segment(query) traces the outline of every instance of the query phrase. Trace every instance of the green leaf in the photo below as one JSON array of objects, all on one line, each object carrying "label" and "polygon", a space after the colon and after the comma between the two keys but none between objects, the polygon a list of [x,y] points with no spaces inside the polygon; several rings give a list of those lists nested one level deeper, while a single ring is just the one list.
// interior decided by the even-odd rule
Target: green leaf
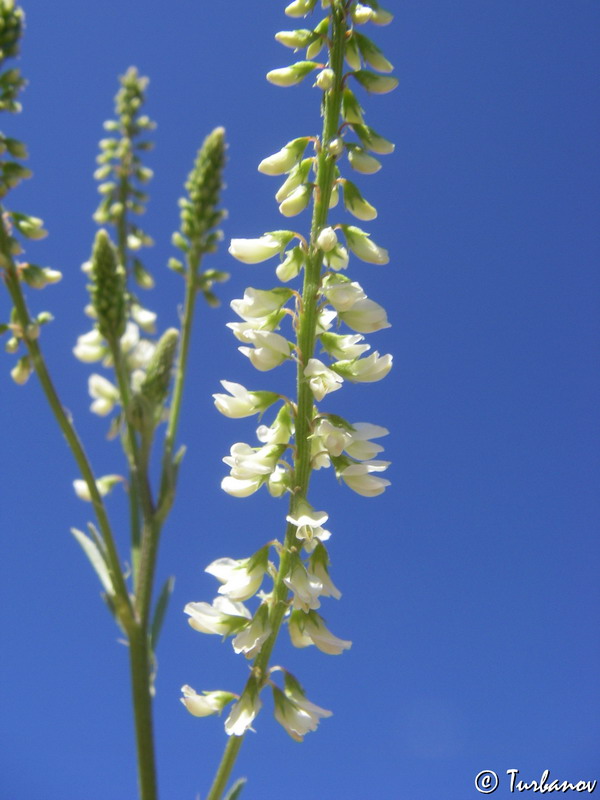
[{"label": "green leaf", "polygon": [[225,796],[223,800],[238,800],[243,789],[247,781],[247,778],[239,778],[233,785],[229,791]]},{"label": "green leaf", "polygon": [[96,543],[82,532],[72,527],[71,532],[79,543],[97,574],[107,594],[111,596],[115,594],[111,579],[104,556],[102,552]]},{"label": "green leaf", "polygon": [[169,600],[173,590],[175,583],[174,577],[169,577],[163,586],[156,605],[154,616],[151,628],[150,639],[151,650],[154,652],[160,633],[166,612]]}]

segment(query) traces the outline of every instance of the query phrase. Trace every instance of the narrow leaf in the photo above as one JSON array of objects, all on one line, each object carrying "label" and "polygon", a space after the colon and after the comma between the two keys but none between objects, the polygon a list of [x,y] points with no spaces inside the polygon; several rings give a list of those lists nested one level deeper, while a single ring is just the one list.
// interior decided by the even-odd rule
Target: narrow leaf
[{"label": "narrow leaf", "polygon": [[150,638],[151,650],[154,651],[156,647],[166,612],[169,600],[173,590],[175,583],[174,577],[169,577],[163,586],[156,605],[152,624]]},{"label": "narrow leaf", "polygon": [[114,595],[115,593],[106,563],[103,555],[96,543],[82,532],[72,527],[71,532],[79,543],[97,574],[106,592],[110,595]]},{"label": "narrow leaf", "polygon": [[239,778],[233,785],[229,791],[224,798],[224,800],[238,800],[245,785],[248,779],[245,778]]}]

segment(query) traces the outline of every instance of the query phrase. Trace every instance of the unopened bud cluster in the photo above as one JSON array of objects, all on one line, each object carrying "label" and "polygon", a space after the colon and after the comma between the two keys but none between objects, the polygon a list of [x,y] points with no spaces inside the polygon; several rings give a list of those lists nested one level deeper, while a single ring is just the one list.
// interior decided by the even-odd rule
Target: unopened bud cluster
[{"label": "unopened bud cluster", "polygon": [[[284,178],[275,196],[282,216],[292,218],[314,204],[311,239],[292,229],[272,230],[255,239],[232,239],[229,253],[248,265],[278,259],[274,274],[285,285],[306,271],[307,280],[302,294],[286,286],[267,289],[249,288],[230,305],[240,320],[227,324],[240,344],[239,349],[259,372],[267,372],[287,362],[297,366],[299,395],[295,402],[272,391],[249,389],[238,383],[221,381],[226,393],[214,394],[216,409],[229,418],[245,418],[279,405],[273,419],[257,428],[258,446],[237,442],[223,460],[230,470],[221,487],[233,497],[247,497],[265,486],[272,497],[288,496],[290,501],[285,542],[271,542],[246,560],[219,559],[206,569],[222,583],[214,603],[189,603],[185,610],[195,630],[231,637],[235,652],[258,658],[263,675],[254,675],[224,724],[228,734],[243,735],[261,707],[260,690],[272,682],[272,674],[259,659],[262,645],[278,632],[270,629],[281,581],[288,588],[286,621],[293,646],[315,646],[326,654],[339,655],[352,644],[331,634],[319,612],[322,597],[341,597],[329,574],[327,512],[315,510],[307,499],[307,472],[333,466],[337,478],[363,497],[380,495],[390,483],[381,476],[390,463],[379,458],[383,448],[376,440],[388,433],[384,427],[366,422],[352,422],[319,406],[326,396],[341,389],[346,382],[372,382],[382,380],[392,367],[392,357],[372,350],[364,335],[390,327],[385,309],[367,296],[361,284],[345,274],[352,254],[365,263],[381,265],[389,263],[388,251],[373,241],[367,231],[345,221],[329,222],[327,212],[341,201],[346,212],[362,222],[374,219],[378,213],[353,182],[341,174],[345,163],[358,173],[373,174],[382,167],[375,155],[391,153],[395,146],[364,123],[364,113],[354,89],[383,94],[395,88],[397,80],[388,74],[393,67],[376,45],[356,27],[369,23],[387,24],[392,17],[373,0],[363,2],[321,2],[328,15],[312,27],[277,33],[277,41],[295,50],[306,50],[305,58],[269,72],[266,79],[279,86],[294,86],[312,73],[324,100],[324,136],[298,136],[260,162],[261,173]],[[286,678],[284,691],[274,686],[275,716],[292,737],[299,739],[329,713],[308,702],[293,679]],[[285,8],[289,17],[306,17],[316,8],[316,0],[296,0]],[[254,614],[243,604],[255,594],[261,602]],[[266,558],[270,549],[279,560],[279,567]],[[344,75],[339,47],[350,70]],[[275,581],[271,589],[262,588],[265,578]]]}]

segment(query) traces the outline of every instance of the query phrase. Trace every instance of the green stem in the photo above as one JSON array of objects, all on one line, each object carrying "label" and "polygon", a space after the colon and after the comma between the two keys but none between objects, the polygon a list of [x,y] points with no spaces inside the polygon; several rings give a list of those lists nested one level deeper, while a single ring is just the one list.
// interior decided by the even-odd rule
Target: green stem
[{"label": "green stem", "polygon": [[[299,501],[307,497],[311,471],[311,442],[309,438],[314,414],[314,399],[304,370],[315,349],[318,295],[321,282],[322,253],[316,245],[317,236],[327,222],[335,171],[335,157],[329,154],[327,144],[337,136],[342,99],[345,42],[347,29],[345,5],[341,0],[333,0],[331,8],[332,28],[329,64],[334,73],[334,84],[325,97],[323,133],[317,158],[316,199],[313,211],[309,249],[305,265],[300,324],[298,334],[297,397],[298,401],[295,425],[296,453],[294,463],[294,488],[290,503],[290,512],[294,511]],[[289,571],[291,556],[297,549],[296,526],[288,523],[273,592],[273,600],[269,616],[271,635],[264,643],[254,663],[246,688],[251,682],[265,680],[271,655],[289,603],[289,591],[283,580]],[[230,736],[214,780],[206,800],[220,800],[234,765],[244,737]]]},{"label": "green stem", "polygon": [[152,697],[150,689],[150,660],[151,656],[147,632],[140,627],[136,627],[129,640],[130,667],[136,738],[138,777],[140,800],[157,800],[158,796],[156,777],[156,770],[153,735]]},{"label": "green stem", "polygon": [[[120,564],[120,560],[104,503],[97,488],[95,476],[85,451],[70,416],[63,407],[49,373],[38,341],[27,336],[26,332],[32,322],[22,291],[15,264],[10,251],[10,239],[3,221],[0,221],[0,249],[6,262],[5,281],[16,311],[18,322],[25,334],[23,337],[37,375],[49,405],[72,453],[88,489],[106,550],[108,568],[117,604],[117,615],[126,631],[130,631],[133,621],[133,611],[127,587]],[[4,213],[0,207],[0,216]]]}]

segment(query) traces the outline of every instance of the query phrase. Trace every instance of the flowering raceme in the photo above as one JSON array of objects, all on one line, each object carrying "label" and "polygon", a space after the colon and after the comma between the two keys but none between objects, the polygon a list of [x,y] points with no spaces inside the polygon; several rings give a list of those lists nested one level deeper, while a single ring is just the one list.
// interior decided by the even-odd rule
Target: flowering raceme
[{"label": "flowering raceme", "polygon": [[[324,598],[340,599],[341,593],[330,577],[327,512],[314,509],[307,496],[311,471],[332,468],[340,482],[364,498],[382,493],[390,482],[380,476],[390,462],[377,459],[384,448],[375,440],[388,434],[387,428],[368,422],[352,422],[319,406],[348,383],[376,383],[390,372],[393,356],[371,350],[365,336],[390,327],[384,307],[368,297],[363,285],[346,274],[353,256],[368,264],[385,265],[390,261],[388,251],[371,239],[369,233],[343,219],[345,212],[361,222],[376,219],[377,210],[342,172],[348,167],[367,176],[382,168],[378,156],[393,152],[393,145],[364,123],[364,112],[354,89],[382,95],[398,83],[389,73],[393,67],[377,46],[356,27],[369,23],[386,24],[392,17],[373,0],[321,2],[325,17],[296,31],[281,31],[275,38],[288,48],[306,50],[305,59],[269,72],[266,79],[279,86],[293,86],[314,73],[314,87],[321,97],[324,122],[321,136],[302,134],[260,161],[259,172],[283,180],[275,196],[281,214],[287,218],[298,216],[312,203],[310,236],[291,230],[273,230],[253,239],[232,239],[228,252],[246,265],[275,260],[275,275],[284,286],[246,289],[242,298],[231,301],[231,308],[240,320],[228,323],[243,353],[260,373],[295,364],[297,384],[296,398],[287,398],[273,389],[252,392],[236,382],[221,381],[228,394],[214,394],[216,409],[229,418],[244,418],[277,407],[271,421],[261,421],[256,432],[259,446],[237,442],[223,461],[231,469],[220,485],[228,493],[241,499],[266,486],[271,495],[289,497],[284,541],[271,540],[248,559],[219,558],[206,568],[221,584],[214,604],[192,603],[185,608],[194,629],[233,637],[233,650],[254,659],[251,677],[224,725],[228,735],[243,736],[261,708],[260,691],[269,683],[273,688],[276,720],[298,741],[330,713],[307,701],[299,684],[285,671],[284,691],[274,684],[271,676],[281,668],[268,665],[280,626],[287,624],[292,645],[302,648],[312,645],[327,655],[341,655],[352,643],[333,635],[318,612]],[[294,0],[284,11],[292,18],[316,14],[317,0]],[[243,604],[257,594],[260,602],[254,614]],[[294,289],[291,282],[302,274],[303,286]],[[184,691],[184,703],[192,705]]]}]

